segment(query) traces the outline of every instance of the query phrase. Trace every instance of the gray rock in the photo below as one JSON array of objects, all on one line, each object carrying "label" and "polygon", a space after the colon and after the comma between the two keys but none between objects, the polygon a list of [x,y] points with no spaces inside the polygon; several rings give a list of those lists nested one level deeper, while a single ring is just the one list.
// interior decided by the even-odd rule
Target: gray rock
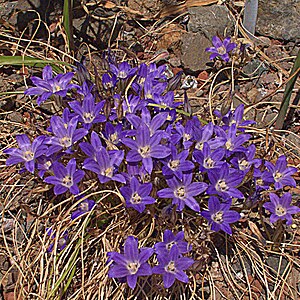
[{"label": "gray rock", "polygon": [[181,48],[182,56],[181,58],[183,67],[193,72],[197,72],[209,68],[206,64],[209,60],[209,54],[205,52],[205,48],[212,46],[211,41],[212,37],[216,35],[224,36],[229,36],[233,34],[235,23],[228,10],[225,6],[214,5],[210,6],[189,8],[190,19],[187,28],[189,32],[183,35]]},{"label": "gray rock", "polygon": [[192,72],[198,72],[201,70],[207,69],[209,67],[205,64],[209,61],[209,53],[205,52],[206,48],[211,46],[211,41],[205,37],[202,33],[198,32],[199,33],[187,33],[183,34],[182,38],[182,42],[181,51],[182,52],[181,59],[183,68],[188,70]]},{"label": "gray rock", "polygon": [[258,8],[258,16],[256,30],[259,34],[268,36],[276,39],[289,40],[295,40],[300,39],[299,19],[300,13],[300,0],[260,0]]},{"label": "gray rock", "polygon": [[234,27],[235,23],[228,10],[226,6],[212,5],[213,6],[193,7],[188,10],[190,15],[190,19],[188,25],[188,30],[195,33],[200,32],[204,34],[210,41],[212,37],[218,34],[221,36],[225,35],[228,36],[232,35],[234,31]]},{"label": "gray rock", "polygon": [[263,73],[263,72],[268,70],[268,68],[261,60],[257,59],[253,59],[247,63],[246,64],[242,69],[245,74],[249,76],[257,76]]}]

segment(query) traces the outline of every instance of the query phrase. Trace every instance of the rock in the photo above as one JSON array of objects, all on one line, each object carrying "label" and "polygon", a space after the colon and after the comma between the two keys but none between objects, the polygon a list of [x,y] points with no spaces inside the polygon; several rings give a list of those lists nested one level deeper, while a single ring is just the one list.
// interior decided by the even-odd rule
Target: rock
[{"label": "rock", "polygon": [[190,15],[190,19],[187,27],[189,32],[190,31],[194,33],[200,32],[204,34],[210,41],[213,36],[217,35],[224,36],[229,36],[233,34],[234,30],[235,23],[228,10],[226,6],[213,5],[211,6],[193,7],[188,10]]},{"label": "rock", "polygon": [[296,40],[300,38],[299,22],[300,8],[300,0],[260,0],[258,8],[258,17],[257,21],[256,30],[259,34],[268,36],[275,39],[288,40]]},{"label": "rock", "polygon": [[157,43],[157,46],[160,50],[161,48],[166,49],[170,49],[174,52],[176,52],[176,49],[179,47],[181,39],[183,32],[183,30],[179,25],[175,24],[169,24],[169,25],[163,28],[160,33],[160,37]]},{"label": "rock", "polygon": [[17,4],[17,1],[12,1],[0,0],[0,18],[1,18],[6,21],[8,20],[8,19],[13,13]]},{"label": "rock", "polygon": [[261,60],[257,59],[253,59],[247,63],[246,64],[242,69],[244,73],[248,76],[257,76],[262,74],[263,72],[268,70],[268,68]]},{"label": "rock", "polygon": [[211,41],[205,37],[202,33],[198,32],[199,33],[187,33],[183,34],[181,51],[182,53],[181,59],[183,68],[188,70],[193,73],[196,73],[204,69],[206,69],[209,67],[205,64],[209,61],[209,53],[205,52],[206,48],[211,46]]},{"label": "rock", "polygon": [[211,6],[195,7],[189,8],[190,19],[187,28],[190,32],[184,35],[183,33],[181,50],[182,54],[182,61],[183,67],[195,73],[208,68],[206,64],[209,60],[209,54],[205,52],[205,49],[212,46],[211,40],[213,36],[217,35],[224,36],[229,36],[233,34],[235,24],[228,10],[225,6],[213,5]]},{"label": "rock", "polygon": [[142,1],[138,0],[129,0],[127,5],[131,10],[139,12],[142,15],[146,18],[150,18],[157,14],[158,14],[162,7],[162,4],[160,0],[146,0]]}]

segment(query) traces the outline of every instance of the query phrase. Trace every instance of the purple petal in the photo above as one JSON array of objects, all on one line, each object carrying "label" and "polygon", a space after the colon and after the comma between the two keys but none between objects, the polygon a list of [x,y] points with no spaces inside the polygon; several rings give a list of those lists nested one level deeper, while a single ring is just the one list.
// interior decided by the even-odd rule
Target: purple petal
[{"label": "purple petal", "polygon": [[54,193],[55,195],[59,195],[65,193],[68,189],[67,187],[60,185],[55,185],[54,189]]},{"label": "purple petal", "polygon": [[221,40],[217,36],[213,36],[212,38],[212,42],[215,47],[218,48],[222,46],[223,46],[223,44]]},{"label": "purple petal", "polygon": [[171,273],[164,273],[163,276],[164,286],[165,288],[169,288],[174,284],[175,280],[175,275]]},{"label": "purple petal", "polygon": [[137,260],[139,256],[138,249],[138,243],[136,239],[132,236],[128,236],[128,237],[125,243],[124,247],[124,251],[126,258],[128,258],[132,262]]},{"label": "purple petal", "polygon": [[132,289],[134,289],[136,285],[137,281],[137,275],[135,274],[133,275],[131,275],[127,276],[127,280],[128,286]]},{"label": "purple petal", "polygon": [[126,266],[122,265],[113,265],[112,267],[111,265],[109,272],[108,271],[108,276],[111,278],[120,278],[131,275],[130,274],[130,273]]}]

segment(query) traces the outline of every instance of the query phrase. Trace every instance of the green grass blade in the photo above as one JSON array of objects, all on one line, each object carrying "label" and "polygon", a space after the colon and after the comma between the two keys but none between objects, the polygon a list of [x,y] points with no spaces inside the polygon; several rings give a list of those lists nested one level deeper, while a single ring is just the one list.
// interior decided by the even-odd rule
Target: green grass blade
[{"label": "green grass blade", "polygon": [[33,58],[28,56],[0,56],[0,66],[9,66],[7,65],[16,66],[22,66],[22,65],[39,67],[42,68],[47,65],[51,65],[51,66],[56,73],[62,73],[64,70],[56,65],[63,65],[70,66],[72,65],[66,62],[55,60],[45,60],[37,58]]},{"label": "green grass blade", "polygon": [[73,6],[73,0],[64,0],[63,19],[63,23],[65,31],[67,36],[69,47],[70,51],[74,50],[73,28],[73,16],[72,12]]},{"label": "green grass blade", "polygon": [[284,93],[283,98],[279,112],[276,122],[275,127],[275,129],[282,129],[287,113],[289,105],[292,92],[296,81],[299,75],[300,69],[300,51],[299,49],[294,65],[292,69],[290,78],[286,86]]}]

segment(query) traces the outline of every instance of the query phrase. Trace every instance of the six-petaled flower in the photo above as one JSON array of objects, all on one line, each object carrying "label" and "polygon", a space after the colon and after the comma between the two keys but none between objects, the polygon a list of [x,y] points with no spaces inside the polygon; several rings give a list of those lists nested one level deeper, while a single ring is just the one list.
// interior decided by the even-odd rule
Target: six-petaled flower
[{"label": "six-petaled flower", "polygon": [[128,236],[125,242],[124,249],[124,255],[117,252],[108,252],[109,260],[114,262],[110,267],[108,274],[109,277],[116,278],[127,278],[127,282],[130,288],[134,289],[136,285],[138,276],[148,276],[152,274],[152,270],[150,266],[147,261],[153,253],[155,251],[151,248],[141,248],[139,251],[138,245],[138,241],[132,236]]},{"label": "six-petaled flower", "polygon": [[162,274],[163,276],[164,287],[167,288],[171,287],[174,283],[176,279],[187,284],[189,280],[184,270],[188,269],[194,262],[194,260],[190,258],[181,256],[178,247],[175,245],[173,245],[169,253],[165,253],[165,255],[161,255],[157,256],[157,261],[158,259],[159,264],[153,268],[153,274]]},{"label": "six-petaled flower", "polygon": [[285,224],[290,225],[292,224],[292,214],[296,214],[300,212],[300,208],[297,206],[293,206],[291,205],[292,197],[290,193],[286,193],[281,196],[283,197],[279,197],[275,194],[270,192],[270,202],[267,202],[262,206],[271,212],[270,221],[272,223],[274,223],[279,220],[287,220]]},{"label": "six-petaled flower", "polygon": [[76,169],[76,162],[75,157],[68,162],[68,163],[66,167],[61,163],[57,162],[52,163],[52,168],[54,175],[45,178],[44,181],[51,184],[55,185],[54,187],[54,191],[55,195],[59,195],[65,193],[68,189],[73,194],[77,194],[79,193],[79,189],[77,184],[81,181],[84,176],[84,171]]},{"label": "six-petaled flower", "polygon": [[30,140],[26,134],[18,135],[17,134],[16,138],[19,148],[13,148],[5,149],[3,152],[11,156],[6,160],[6,165],[9,166],[15,164],[21,163],[21,162],[25,164],[25,167],[29,172],[34,173],[36,159],[42,156],[46,152],[48,148],[45,144],[45,136],[38,136],[31,144]]},{"label": "six-petaled flower", "polygon": [[79,88],[79,85],[71,84],[70,82],[75,74],[71,72],[64,74],[58,74],[57,76],[53,77],[52,69],[49,65],[44,68],[42,74],[42,79],[38,77],[32,76],[31,79],[33,83],[37,87],[32,87],[26,90],[23,94],[30,95],[40,95],[37,99],[37,104],[39,105],[53,95],[62,96],[60,97],[65,97],[68,91],[73,88]]},{"label": "six-petaled flower", "polygon": [[210,56],[210,60],[212,60],[217,57],[219,57],[225,61],[226,62],[228,62],[230,59],[229,53],[237,47],[236,43],[230,43],[231,39],[230,37],[226,37],[223,42],[220,38],[216,37],[218,36],[213,36],[212,40],[213,46],[213,47],[206,48],[205,51],[213,53]]},{"label": "six-petaled flower", "polygon": [[230,209],[231,204],[231,200],[225,203],[221,203],[219,199],[215,196],[211,196],[209,199],[208,204],[208,211],[202,211],[201,214],[204,218],[206,218],[211,226],[211,230],[216,231],[216,232],[220,230],[221,230],[231,235],[232,234],[232,230],[230,226],[230,224],[236,222],[240,219],[240,215],[238,212],[231,210]]}]

